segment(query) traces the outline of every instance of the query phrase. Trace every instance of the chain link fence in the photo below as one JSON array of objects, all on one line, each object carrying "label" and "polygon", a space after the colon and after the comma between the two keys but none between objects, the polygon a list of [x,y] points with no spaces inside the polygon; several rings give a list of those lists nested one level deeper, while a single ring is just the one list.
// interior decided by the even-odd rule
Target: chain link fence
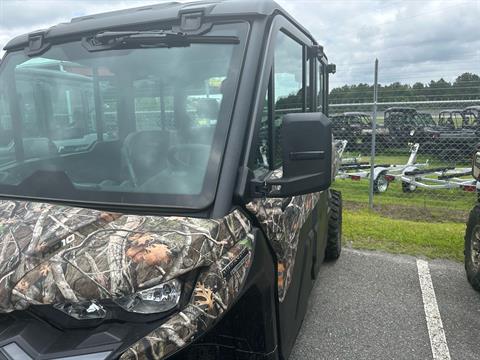
[{"label": "chain link fence", "polygon": [[[345,140],[341,169],[337,176],[335,186],[343,191],[345,200],[353,207],[368,207],[369,182],[373,180],[374,208],[395,217],[416,219],[420,217],[427,220],[442,221],[462,221],[476,199],[477,195],[476,183],[471,175],[471,160],[480,138],[480,101],[469,100],[439,101],[425,101],[394,103],[382,103],[379,98],[375,136],[375,147],[372,148],[372,104],[330,104],[330,113],[335,139]],[[373,178],[370,173],[372,157],[374,160]]]}]

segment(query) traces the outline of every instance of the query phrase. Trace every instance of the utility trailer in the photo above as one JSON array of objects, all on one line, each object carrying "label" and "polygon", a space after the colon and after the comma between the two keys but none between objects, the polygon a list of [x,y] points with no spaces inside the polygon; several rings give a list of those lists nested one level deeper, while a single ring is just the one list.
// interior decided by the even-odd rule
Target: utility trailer
[{"label": "utility trailer", "polygon": [[408,192],[412,192],[419,188],[429,190],[461,189],[467,192],[476,192],[476,181],[471,179],[465,179],[465,177],[471,175],[471,168],[464,168],[445,167],[440,168],[405,171],[401,176],[402,188]]},{"label": "utility trailer", "polygon": [[[374,167],[374,193],[382,193],[387,191],[390,183],[402,177],[405,172],[417,170],[426,167],[429,163],[417,163],[417,154],[420,146],[418,143],[411,145],[410,156],[407,162],[403,165],[383,164],[376,164]],[[343,161],[339,172],[337,175],[337,179],[350,179],[354,181],[359,181],[362,179],[370,178],[370,171],[371,165],[367,162],[362,162],[360,157]],[[404,191],[408,191],[406,188]]]},{"label": "utility trailer", "polygon": [[[429,162],[421,163],[417,163],[417,154],[420,146],[418,143],[411,146],[411,150],[410,157],[405,165],[376,164],[374,168],[374,193],[382,193],[387,191],[390,183],[394,181],[401,181],[402,185],[402,191],[406,193],[414,192],[417,188],[432,190],[461,189],[467,192],[475,192],[477,189],[477,181],[470,179],[464,179],[471,174],[471,169],[467,168],[444,167],[432,168],[428,168]],[[360,157],[349,159],[344,159],[337,175],[337,179],[350,179],[356,181],[370,177],[370,163],[361,161]]]}]

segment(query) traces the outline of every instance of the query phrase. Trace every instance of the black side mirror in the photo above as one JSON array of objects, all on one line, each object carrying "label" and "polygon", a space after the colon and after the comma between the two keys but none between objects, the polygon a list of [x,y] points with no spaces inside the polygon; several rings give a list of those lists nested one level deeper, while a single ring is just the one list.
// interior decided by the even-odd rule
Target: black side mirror
[{"label": "black side mirror", "polygon": [[270,197],[287,197],[326,190],[330,187],[332,180],[332,133],[330,120],[323,113],[296,113],[284,115],[281,132],[282,142],[283,176],[269,176],[265,181],[253,180],[254,194]]}]

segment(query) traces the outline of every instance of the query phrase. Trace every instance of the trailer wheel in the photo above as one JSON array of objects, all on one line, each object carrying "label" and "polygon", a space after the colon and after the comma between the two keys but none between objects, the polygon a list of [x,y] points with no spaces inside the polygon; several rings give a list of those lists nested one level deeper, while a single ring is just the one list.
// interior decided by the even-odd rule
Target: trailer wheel
[{"label": "trailer wheel", "polygon": [[389,182],[386,177],[386,171],[382,171],[374,181],[373,185],[373,189],[374,193],[381,193],[386,192],[389,186]]},{"label": "trailer wheel", "polygon": [[410,193],[414,192],[417,188],[417,186],[409,183],[407,182],[402,182],[402,191],[405,193]]},{"label": "trailer wheel", "polygon": [[334,190],[330,190],[330,194],[329,201],[330,212],[328,222],[328,234],[326,247],[325,254],[325,259],[328,261],[332,261],[338,259],[340,255],[341,251],[342,225],[342,199],[341,192]]},{"label": "trailer wheel", "polygon": [[480,291],[480,206],[478,205],[471,210],[467,224],[467,227],[465,235],[464,256],[465,266],[467,278],[470,283],[475,290]]}]

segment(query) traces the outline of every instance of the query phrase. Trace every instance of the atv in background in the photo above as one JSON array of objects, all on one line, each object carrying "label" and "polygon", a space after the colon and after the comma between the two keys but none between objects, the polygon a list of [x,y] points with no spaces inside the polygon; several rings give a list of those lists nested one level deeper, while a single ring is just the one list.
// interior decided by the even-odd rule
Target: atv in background
[{"label": "atv in background", "polygon": [[465,108],[462,112],[462,116],[463,120],[462,124],[464,128],[471,128],[477,130],[479,129],[480,123],[480,106],[472,106]]},{"label": "atv in background", "polygon": [[[335,139],[348,140],[346,151],[370,151],[372,131],[372,119],[370,114],[362,112],[344,112],[346,113],[336,114],[329,117],[332,122],[332,128]],[[384,148],[390,139],[389,130],[382,126],[377,125],[376,134],[377,145],[380,149]]]},{"label": "atv in background", "polygon": [[417,112],[416,117],[421,124],[425,126],[434,128],[437,127],[437,124],[430,113],[422,112]]},{"label": "atv in background", "polygon": [[449,110],[445,110],[440,112],[438,118],[438,123],[437,121],[438,126],[445,129],[449,129],[453,130],[455,129],[462,124],[463,120],[463,111],[459,109],[451,109]]},{"label": "atv in background", "polygon": [[404,107],[390,107],[384,113],[384,126],[388,129],[393,141],[396,145],[402,145],[412,141],[412,136],[420,130],[423,126],[417,115],[418,113],[416,109]]},{"label": "atv in background", "polygon": [[[464,242],[464,259],[467,278],[470,283],[475,290],[480,291],[480,199],[477,199],[477,202],[471,211],[468,219]],[[474,156],[472,164],[472,175],[477,181],[477,194],[479,194],[480,170],[480,146],[477,146],[477,150]]]},{"label": "atv in background", "polygon": [[[392,143],[396,146],[404,147],[408,143],[418,143],[422,145],[432,141],[438,137],[438,126],[429,113],[419,112],[413,108],[392,107],[386,110],[384,114],[384,125],[389,131]],[[422,146],[422,150],[429,147]]]},{"label": "atv in background", "polygon": [[436,155],[443,161],[451,163],[463,162],[468,161],[478,142],[478,137],[480,134],[480,129],[478,119],[478,114],[480,107],[465,108],[464,110],[448,110],[442,111],[439,115],[438,127],[432,133],[430,139],[424,145],[426,151]]}]

